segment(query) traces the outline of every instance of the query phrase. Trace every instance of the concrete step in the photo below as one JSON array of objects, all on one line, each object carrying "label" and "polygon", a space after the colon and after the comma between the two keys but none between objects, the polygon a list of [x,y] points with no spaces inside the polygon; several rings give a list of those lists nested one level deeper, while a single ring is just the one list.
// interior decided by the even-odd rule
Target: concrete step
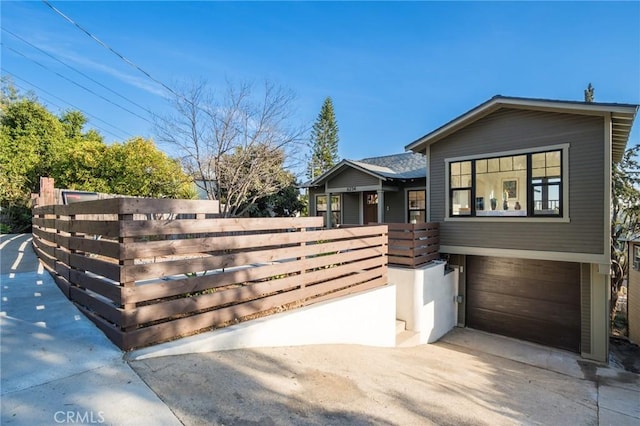
[{"label": "concrete step", "polygon": [[406,321],[396,319],[396,334],[398,334],[406,330]]},{"label": "concrete step", "polygon": [[416,346],[420,344],[420,338],[419,333],[411,331],[406,330],[401,332],[396,335],[396,347],[411,347]]}]

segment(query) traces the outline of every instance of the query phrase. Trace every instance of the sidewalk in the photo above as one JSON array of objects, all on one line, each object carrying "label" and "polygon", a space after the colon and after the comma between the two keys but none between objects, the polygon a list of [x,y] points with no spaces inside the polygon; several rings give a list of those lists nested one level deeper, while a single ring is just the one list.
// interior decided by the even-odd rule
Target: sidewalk
[{"label": "sidewalk", "polygon": [[59,423],[129,425],[181,425],[173,413],[122,359],[122,353],[85,317],[62,294],[49,274],[39,263],[31,247],[31,234],[25,235],[3,235],[0,241],[0,270],[1,306],[0,310],[1,382],[2,411],[0,421],[1,425],[47,425]]}]

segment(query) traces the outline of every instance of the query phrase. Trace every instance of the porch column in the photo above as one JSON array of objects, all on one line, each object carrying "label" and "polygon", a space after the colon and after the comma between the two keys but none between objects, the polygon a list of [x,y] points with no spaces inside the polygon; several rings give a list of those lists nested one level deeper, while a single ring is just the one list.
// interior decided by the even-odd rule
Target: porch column
[{"label": "porch column", "polygon": [[377,191],[378,199],[378,223],[384,223],[385,221],[385,210],[384,195],[384,191],[380,189],[380,190]]},{"label": "porch column", "polygon": [[327,191],[326,195],[327,199],[326,222],[326,227],[331,229],[333,225],[332,220],[332,201],[331,203],[332,193]]}]

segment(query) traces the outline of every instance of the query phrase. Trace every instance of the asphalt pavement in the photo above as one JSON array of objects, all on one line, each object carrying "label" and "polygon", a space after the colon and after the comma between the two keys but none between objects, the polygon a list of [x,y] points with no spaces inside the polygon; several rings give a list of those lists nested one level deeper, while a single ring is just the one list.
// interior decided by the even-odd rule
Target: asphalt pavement
[{"label": "asphalt pavement", "polygon": [[410,348],[378,348],[350,345],[328,345],[251,349],[157,357],[145,350],[145,359],[136,359],[136,352],[123,354],[63,296],[49,275],[39,264],[30,247],[29,235],[0,237],[0,285],[1,293],[0,325],[2,405],[0,424],[23,425],[85,424],[138,425],[342,425],[346,424],[449,425],[640,425],[640,375],[582,360],[574,354],[467,329],[455,329],[438,343]]}]

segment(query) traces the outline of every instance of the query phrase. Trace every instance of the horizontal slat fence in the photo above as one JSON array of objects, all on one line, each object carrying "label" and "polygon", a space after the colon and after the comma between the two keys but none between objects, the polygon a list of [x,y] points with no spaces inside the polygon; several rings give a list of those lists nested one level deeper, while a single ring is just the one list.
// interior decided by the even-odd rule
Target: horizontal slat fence
[{"label": "horizontal slat fence", "polygon": [[[116,198],[33,208],[33,224],[34,248],[45,265],[53,272],[56,282],[63,292],[123,350],[141,347],[260,316],[386,285],[387,281],[387,225],[342,229],[322,229],[323,218],[216,218],[217,203],[205,201]],[[94,220],[96,213],[104,220]]]},{"label": "horizontal slat fence", "polygon": [[415,268],[439,258],[439,223],[428,222],[430,223],[403,224],[401,223],[388,223],[388,261],[389,265]]}]

